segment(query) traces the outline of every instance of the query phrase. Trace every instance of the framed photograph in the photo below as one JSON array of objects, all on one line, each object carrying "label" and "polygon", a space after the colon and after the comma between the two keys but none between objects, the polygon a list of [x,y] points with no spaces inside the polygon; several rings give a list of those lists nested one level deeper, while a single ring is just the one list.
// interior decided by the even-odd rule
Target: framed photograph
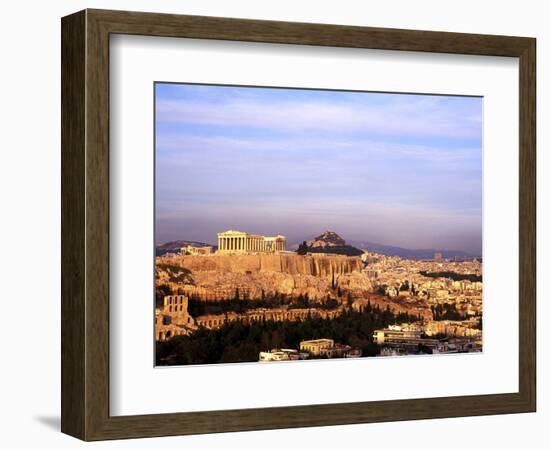
[{"label": "framed photograph", "polygon": [[536,409],[536,224],[535,38],[530,38],[97,10],[87,10],[62,18],[62,431],[84,441],[527,412]]}]

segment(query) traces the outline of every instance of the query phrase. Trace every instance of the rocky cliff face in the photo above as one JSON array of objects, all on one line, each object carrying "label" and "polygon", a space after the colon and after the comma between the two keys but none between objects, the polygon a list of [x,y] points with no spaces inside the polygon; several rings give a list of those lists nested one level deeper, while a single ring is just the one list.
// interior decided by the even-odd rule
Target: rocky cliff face
[{"label": "rocky cliff face", "polygon": [[272,272],[295,275],[310,275],[318,277],[332,277],[333,274],[338,275],[347,274],[361,271],[362,265],[360,258],[335,255],[307,255],[303,256],[291,254],[255,254],[251,255],[223,255],[201,256],[177,256],[163,259],[163,261],[183,267],[193,272],[214,271],[222,273],[245,273]]},{"label": "rocky cliff face", "polygon": [[338,247],[346,245],[346,241],[336,233],[332,231],[327,230],[320,235],[313,239],[307,242],[308,247],[313,248]]},{"label": "rocky cliff face", "polygon": [[[233,296],[236,290],[252,299],[276,292],[290,296],[307,295],[312,299],[325,299],[328,293],[334,295],[334,290],[338,287],[345,292],[350,292],[357,297],[371,291],[370,280],[361,272],[362,264],[360,258],[335,255],[280,255],[224,255],[163,257],[157,258],[157,262],[182,267],[191,271],[195,286],[180,286],[188,292],[193,292],[205,299],[213,299]],[[157,282],[165,282],[166,278],[164,273],[157,271]],[[171,288],[178,288],[176,284]]]},{"label": "rocky cliff face", "polygon": [[[318,277],[310,275],[294,275],[277,272],[258,272],[253,274],[208,272],[197,272],[195,276],[196,292],[201,298],[209,299],[222,298],[232,298],[238,288],[240,295],[253,299],[261,298],[262,294],[266,295],[278,293],[294,297],[307,294],[310,299],[324,300],[329,293],[334,296],[331,279]],[[335,277],[335,284],[344,291],[350,291],[359,296],[369,291],[371,287],[369,281],[360,274],[346,274]]]},{"label": "rocky cliff face", "polygon": [[347,245],[345,240],[336,233],[332,231],[327,230],[320,235],[306,243],[308,252],[313,253],[335,254],[351,256],[357,256],[362,255],[363,251],[350,245]]}]

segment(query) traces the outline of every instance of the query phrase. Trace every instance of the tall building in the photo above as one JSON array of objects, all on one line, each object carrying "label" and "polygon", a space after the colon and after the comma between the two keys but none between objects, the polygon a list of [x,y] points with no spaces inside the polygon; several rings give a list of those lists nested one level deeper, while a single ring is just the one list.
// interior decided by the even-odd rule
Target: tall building
[{"label": "tall building", "polygon": [[434,254],[434,261],[437,262],[442,262],[442,253],[438,252],[437,252],[435,253]]},{"label": "tall building", "polygon": [[226,253],[226,254],[241,253],[277,252],[286,250],[286,237],[281,235],[273,236],[266,236],[250,234],[245,232],[233,230],[230,230],[218,233],[218,253]]}]

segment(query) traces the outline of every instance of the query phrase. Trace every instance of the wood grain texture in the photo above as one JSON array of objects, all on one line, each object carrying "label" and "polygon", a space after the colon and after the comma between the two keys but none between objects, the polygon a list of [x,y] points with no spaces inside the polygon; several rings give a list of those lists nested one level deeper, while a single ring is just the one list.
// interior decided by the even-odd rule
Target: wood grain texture
[{"label": "wood grain texture", "polygon": [[[86,10],[62,19],[62,354],[62,431],[85,440],[111,439],[359,423],[524,412],[534,411],[536,403],[535,258],[536,231],[535,226],[535,40],[531,38],[293,23],[114,11]],[[223,411],[113,417],[109,416],[109,91],[109,37],[112,33],[343,47],[520,57],[520,138],[519,147],[520,169],[520,293],[520,320],[519,392],[506,394],[284,407]]]},{"label": "wood grain texture", "polygon": [[536,409],[536,42],[533,38],[526,47],[520,58],[519,152],[519,266],[519,346],[520,392],[524,397],[526,402],[530,403],[533,411]]},{"label": "wood grain texture", "polygon": [[62,363],[61,378],[62,387],[61,424],[62,431],[82,438],[85,431],[84,417],[85,405],[85,317],[85,248],[84,241],[86,229],[85,218],[85,110],[85,12],[80,12],[62,19],[62,47],[61,51],[62,67],[62,122],[61,137],[62,149],[61,170],[62,176],[61,185],[62,275],[61,281],[62,295],[61,313],[62,317],[61,340]]}]

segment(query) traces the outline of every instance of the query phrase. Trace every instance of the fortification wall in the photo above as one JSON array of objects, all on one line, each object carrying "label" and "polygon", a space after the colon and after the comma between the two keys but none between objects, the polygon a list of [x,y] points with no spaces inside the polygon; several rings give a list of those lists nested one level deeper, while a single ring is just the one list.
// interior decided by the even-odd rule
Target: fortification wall
[{"label": "fortification wall", "polygon": [[214,271],[224,273],[250,273],[275,272],[296,275],[310,275],[320,277],[330,277],[334,275],[348,274],[361,271],[362,265],[360,258],[336,255],[312,255],[278,254],[253,254],[249,255],[217,255],[201,256],[189,255],[185,256],[163,257],[163,262],[169,262],[188,269],[193,272]]}]

